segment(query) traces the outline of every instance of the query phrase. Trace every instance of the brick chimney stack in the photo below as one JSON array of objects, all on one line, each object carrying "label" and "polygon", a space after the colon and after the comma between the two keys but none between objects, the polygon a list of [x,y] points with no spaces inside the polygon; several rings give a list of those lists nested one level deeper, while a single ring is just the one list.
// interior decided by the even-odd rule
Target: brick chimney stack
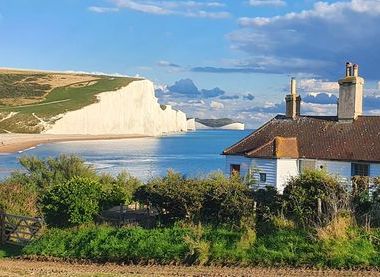
[{"label": "brick chimney stack", "polygon": [[359,65],[348,62],[346,64],[346,77],[338,81],[339,85],[338,118],[339,122],[351,122],[355,120],[358,116],[362,115],[363,99],[363,95],[364,79],[359,76]]},{"label": "brick chimney stack", "polygon": [[286,103],[286,116],[289,118],[295,119],[296,117],[300,115],[300,110],[301,98],[298,94],[297,96],[296,80],[293,76],[291,79],[291,93],[288,95],[287,95],[285,99]]}]

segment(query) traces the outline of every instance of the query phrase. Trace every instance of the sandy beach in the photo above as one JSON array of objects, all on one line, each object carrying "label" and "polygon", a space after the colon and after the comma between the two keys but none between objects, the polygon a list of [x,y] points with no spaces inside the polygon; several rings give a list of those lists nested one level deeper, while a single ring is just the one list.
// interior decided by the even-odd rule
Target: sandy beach
[{"label": "sandy beach", "polygon": [[40,134],[0,134],[0,153],[11,153],[24,150],[41,144],[66,141],[75,141],[98,140],[110,140],[115,139],[138,138],[148,137],[144,135],[79,135],[62,135]]}]

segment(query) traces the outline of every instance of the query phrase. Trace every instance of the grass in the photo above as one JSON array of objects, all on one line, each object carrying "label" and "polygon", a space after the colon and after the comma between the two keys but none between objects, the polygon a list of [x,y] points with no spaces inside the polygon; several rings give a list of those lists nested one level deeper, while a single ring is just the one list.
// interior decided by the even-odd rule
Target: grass
[{"label": "grass", "polygon": [[379,247],[357,229],[355,238],[350,239],[334,239],[321,241],[306,231],[297,229],[277,230],[269,234],[265,234],[256,238],[255,234],[230,229],[205,227],[170,227],[148,230],[136,227],[130,228],[116,228],[104,226],[88,226],[77,229],[52,229],[39,239],[33,242],[24,249],[23,254],[38,256],[77,259],[86,259],[94,261],[109,262],[171,264],[234,266],[264,266],[336,268],[341,269],[378,267],[380,263]]},{"label": "grass", "polygon": [[37,104],[33,104],[20,106],[0,106],[0,114],[3,114],[3,117],[12,112],[16,112],[17,114],[6,120],[0,121],[0,130],[5,130],[16,133],[38,133],[42,131],[39,119],[40,118],[47,122],[51,121],[54,116],[70,111],[76,110],[96,102],[96,94],[107,91],[113,91],[127,85],[135,79],[122,77],[113,77],[101,76],[94,84],[79,86],[69,86],[54,88],[45,98],[45,99]]}]

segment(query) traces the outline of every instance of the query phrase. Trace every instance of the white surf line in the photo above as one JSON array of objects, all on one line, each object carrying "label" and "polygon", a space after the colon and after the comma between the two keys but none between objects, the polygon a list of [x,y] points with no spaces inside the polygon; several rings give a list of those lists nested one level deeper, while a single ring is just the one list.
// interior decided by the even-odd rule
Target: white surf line
[{"label": "white surf line", "polygon": [[70,101],[72,99],[63,99],[65,100],[60,100],[44,103],[35,104],[29,105],[15,106],[11,106],[0,108],[0,110],[8,109],[13,108],[23,108],[39,106],[54,104]]}]

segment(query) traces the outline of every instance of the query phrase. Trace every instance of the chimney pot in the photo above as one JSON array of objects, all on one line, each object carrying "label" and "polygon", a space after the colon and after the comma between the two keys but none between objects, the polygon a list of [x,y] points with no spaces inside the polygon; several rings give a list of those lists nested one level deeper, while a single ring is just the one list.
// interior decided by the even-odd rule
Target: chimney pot
[{"label": "chimney pot", "polygon": [[359,66],[356,64],[354,64],[353,67],[353,76],[358,77],[359,75]]},{"label": "chimney pot", "polygon": [[346,74],[345,76],[347,77],[352,76],[352,63],[348,62],[346,62]]},{"label": "chimney pot", "polygon": [[295,77],[292,77],[291,80],[291,93],[292,95],[296,95],[297,94],[296,81]]}]

